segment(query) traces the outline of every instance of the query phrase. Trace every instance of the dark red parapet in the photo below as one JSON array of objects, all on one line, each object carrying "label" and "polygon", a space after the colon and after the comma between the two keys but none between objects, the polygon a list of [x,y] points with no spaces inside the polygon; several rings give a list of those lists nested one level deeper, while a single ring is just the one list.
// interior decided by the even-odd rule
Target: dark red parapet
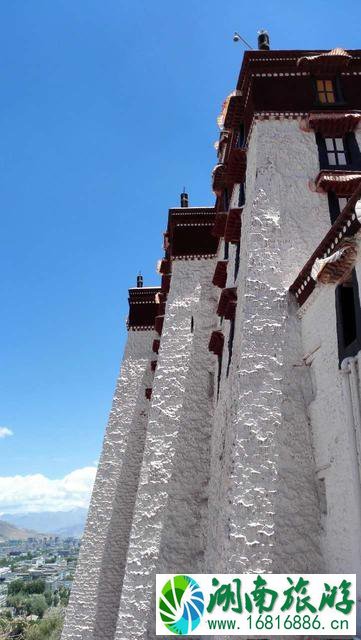
[{"label": "dark red parapet", "polygon": [[305,120],[306,129],[311,129],[316,132],[321,134],[326,137],[342,137],[347,133],[354,130],[361,121],[361,111],[322,111],[318,111],[310,112],[308,116]]},{"label": "dark red parapet", "polygon": [[219,212],[217,213],[216,213],[214,225],[212,231],[212,235],[218,238],[220,238],[224,236],[227,218],[227,213],[225,212]]},{"label": "dark red parapet", "polygon": [[235,146],[230,150],[229,157],[227,163],[227,168],[226,179],[227,185],[232,186],[237,183],[243,183],[245,179],[246,174],[247,160],[247,152],[245,147],[239,147]]},{"label": "dark red parapet", "polygon": [[152,395],[152,388],[146,388],[145,391],[145,396],[147,400],[150,400]]},{"label": "dark red parapet", "polygon": [[208,347],[209,351],[214,353],[214,354],[219,356],[222,354],[224,343],[224,336],[222,332],[223,331],[217,330],[212,332],[209,343]]},{"label": "dark red parapet", "polygon": [[233,129],[238,128],[243,118],[242,99],[240,92],[234,92],[237,94],[229,96],[228,105],[227,104],[224,120],[224,129]]},{"label": "dark red parapet", "polygon": [[313,266],[317,258],[321,259],[329,256],[336,250],[343,239],[352,236],[360,230],[361,224],[355,210],[357,204],[361,197],[361,183],[356,190],[321,242],[306,263],[293,283],[290,287],[290,292],[294,294],[299,305],[302,306],[315,288],[316,282],[311,275]]},{"label": "dark red parapet", "polygon": [[212,281],[214,285],[222,289],[225,287],[227,279],[227,261],[219,261],[216,266],[215,272]]},{"label": "dark red parapet", "polygon": [[326,192],[331,191],[335,192],[338,197],[350,197],[355,191],[361,183],[361,172],[337,170],[321,170],[319,173],[315,181],[315,187],[317,192],[325,193]]},{"label": "dark red parapet", "polygon": [[318,53],[315,55],[309,55],[300,57],[297,62],[297,65],[300,70],[306,71],[317,74],[321,73],[324,74],[333,74],[338,73],[342,70],[346,69],[352,59],[351,55],[343,49],[339,48],[336,48],[328,52]]},{"label": "dark red parapet", "polygon": [[212,172],[212,188],[213,192],[217,195],[221,194],[226,185],[226,166],[222,163],[218,163],[214,168]]},{"label": "dark red parapet", "polygon": [[127,324],[129,330],[150,330],[154,328],[155,318],[158,312],[158,304],[157,297],[160,291],[159,287],[138,287],[129,289],[129,314]]},{"label": "dark red parapet", "polygon": [[174,208],[169,210],[168,222],[169,254],[172,260],[177,259],[211,258],[216,255],[218,248],[218,240],[212,233],[215,220],[215,211],[213,207],[185,207],[183,208]]},{"label": "dark red parapet", "polygon": [[160,336],[162,333],[163,326],[164,320],[164,316],[156,316],[155,321],[155,330]]},{"label": "dark red parapet", "polygon": [[235,315],[237,299],[237,295],[236,288],[235,287],[231,288],[227,288],[222,291],[219,301],[217,310],[217,314],[222,317],[226,319],[230,320],[234,319]]},{"label": "dark red parapet", "polygon": [[163,258],[160,263],[159,268],[159,272],[162,274],[167,275],[171,273],[171,262],[169,259],[165,258]]},{"label": "dark red parapet", "polygon": [[228,215],[225,229],[224,238],[225,242],[238,243],[240,242],[241,226],[241,218],[242,208],[234,208],[229,211]]},{"label": "dark red parapet", "polygon": [[164,293],[168,293],[170,288],[171,276],[172,275],[168,274],[166,275],[162,275],[161,282],[161,291]]},{"label": "dark red parapet", "polygon": [[160,341],[159,339],[155,339],[153,342],[153,344],[152,348],[153,352],[158,354],[160,345]]}]

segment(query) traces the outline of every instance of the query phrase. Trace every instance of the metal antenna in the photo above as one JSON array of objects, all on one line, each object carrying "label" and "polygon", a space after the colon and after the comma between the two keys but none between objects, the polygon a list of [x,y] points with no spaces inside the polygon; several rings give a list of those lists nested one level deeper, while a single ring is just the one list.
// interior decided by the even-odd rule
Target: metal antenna
[{"label": "metal antenna", "polygon": [[238,32],[234,32],[233,39],[234,42],[238,42],[240,39],[249,49],[253,50],[253,48]]}]

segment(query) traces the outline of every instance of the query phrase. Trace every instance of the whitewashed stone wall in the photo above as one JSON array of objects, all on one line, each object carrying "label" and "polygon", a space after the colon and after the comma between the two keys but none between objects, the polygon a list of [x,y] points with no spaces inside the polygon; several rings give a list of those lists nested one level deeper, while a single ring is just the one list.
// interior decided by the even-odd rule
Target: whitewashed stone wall
[{"label": "whitewashed stone wall", "polygon": [[[361,499],[357,457],[351,408],[347,392],[347,374],[339,370],[335,302],[335,286],[319,286],[301,309],[303,347],[304,355],[310,354],[306,361],[312,377],[313,394],[309,407],[313,437],[318,489],[322,502],[321,525],[321,547],[327,571],[331,573],[357,573],[358,624],[361,625],[360,605],[361,597]],[[357,269],[360,273],[360,263]]]},{"label": "whitewashed stone wall", "polygon": [[[214,312],[215,298],[211,281],[215,266],[214,260],[173,261],[171,288],[168,297],[157,368],[155,376],[144,457],[132,529],[115,639],[122,640],[153,637],[155,612],[153,604],[156,570],[169,571],[202,571],[205,539],[207,500],[207,485],[209,477],[211,415],[213,400],[213,385],[212,358],[208,351],[209,336],[214,324]],[[194,331],[190,332],[193,315]]]},{"label": "whitewashed stone wall", "polygon": [[302,132],[297,121],[259,121],[252,131],[247,160],[246,203],[243,211],[240,267],[236,284],[233,278],[233,256],[231,252],[227,286],[237,286],[238,301],[232,362],[228,379],[225,378],[229,322],[224,321],[225,343],[220,397],[215,406],[215,425],[213,429],[209,532],[207,559],[209,570],[250,571],[317,571],[323,568],[319,545],[320,522],[311,437],[307,411],[311,390],[309,375],[299,364],[303,355],[299,324],[295,317],[295,309],[289,301],[288,288],[330,226],[327,198],[310,191],[308,182],[319,172],[318,154],[314,135]]},{"label": "whitewashed stone wall", "polygon": [[152,375],[149,368],[154,333],[150,331],[132,331],[128,332],[128,338],[103,445],[102,453],[95,482],[86,526],[62,636],[62,640],[111,640],[114,636],[130,529],[144,447],[149,403],[145,398],[145,388],[151,385]]}]

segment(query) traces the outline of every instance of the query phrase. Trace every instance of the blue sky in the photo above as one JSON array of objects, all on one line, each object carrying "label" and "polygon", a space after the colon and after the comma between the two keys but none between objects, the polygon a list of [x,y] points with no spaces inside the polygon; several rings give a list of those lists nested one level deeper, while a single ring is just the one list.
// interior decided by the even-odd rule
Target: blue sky
[{"label": "blue sky", "polygon": [[[127,287],[134,285],[140,268],[148,285],[158,284],[155,265],[162,252],[162,238],[168,207],[177,205],[180,191],[185,184],[192,204],[213,204],[209,175],[215,162],[216,119],[223,99],[235,86],[244,48],[231,41],[235,29],[254,45],[258,28],[268,28],[274,49],[360,47],[360,0],[304,0],[300,2],[281,0],[251,2],[204,0],[105,0],[13,0],[0,4],[0,191],[2,218],[1,239],[1,312],[0,426],[13,434],[0,432],[0,510],[30,508],[31,496],[76,472],[83,482],[92,482],[126,335]],[[11,492],[12,476],[20,476],[17,492],[6,502],[1,492]],[[22,496],[36,476],[41,479],[26,503]],[[54,503],[54,508],[64,508],[64,500]]]}]

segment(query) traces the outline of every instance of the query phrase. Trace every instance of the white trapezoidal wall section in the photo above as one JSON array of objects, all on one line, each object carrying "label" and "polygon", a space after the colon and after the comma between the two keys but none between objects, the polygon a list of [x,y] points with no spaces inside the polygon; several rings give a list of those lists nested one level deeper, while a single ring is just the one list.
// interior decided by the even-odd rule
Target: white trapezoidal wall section
[{"label": "white trapezoidal wall section", "polygon": [[145,388],[149,385],[150,373],[149,368],[153,331],[132,331],[128,333],[127,343],[106,432],[100,461],[94,487],[69,605],[67,611],[62,640],[112,640],[115,629],[129,536],[144,446],[149,404],[145,399]]},{"label": "white trapezoidal wall section", "polygon": [[323,566],[319,548],[319,511],[317,499],[311,436],[305,398],[311,391],[308,373],[297,366],[302,360],[300,329],[293,305],[289,306],[289,286],[329,227],[329,214],[325,197],[311,192],[307,182],[319,172],[318,155],[314,137],[300,131],[298,121],[260,121],[254,127],[250,142],[247,161],[246,203],[242,215],[242,232],[237,293],[238,299],[232,360],[228,380],[223,368],[219,402],[216,408],[211,471],[208,566],[231,572],[254,571],[317,571]]},{"label": "white trapezoidal wall section", "polygon": [[[314,396],[309,408],[311,420],[315,454],[317,483],[322,503],[321,520],[322,526],[321,547],[325,560],[327,573],[357,573],[358,620],[361,625],[360,609],[361,595],[361,498],[359,461],[358,457],[359,423],[352,401],[350,386],[352,372],[345,367],[339,370],[339,365],[335,301],[335,287],[331,285],[317,287],[301,309],[303,345],[304,353],[313,354],[307,359],[313,380]],[[355,362],[357,368],[359,359],[356,355]],[[360,387],[356,393],[360,398]]]},{"label": "white trapezoidal wall section", "polygon": [[[209,299],[212,295],[211,278],[214,268],[214,260],[177,260],[173,262],[171,286],[168,298],[152,398],[144,457],[132,529],[115,639],[120,640],[151,637],[154,615],[152,604],[155,586],[155,574],[158,567],[200,566],[204,544],[204,531],[202,527],[202,516],[206,508],[206,487],[209,471],[209,438],[212,385],[209,356],[206,352],[212,324],[214,299]],[[182,466],[188,477],[182,478]]]}]

